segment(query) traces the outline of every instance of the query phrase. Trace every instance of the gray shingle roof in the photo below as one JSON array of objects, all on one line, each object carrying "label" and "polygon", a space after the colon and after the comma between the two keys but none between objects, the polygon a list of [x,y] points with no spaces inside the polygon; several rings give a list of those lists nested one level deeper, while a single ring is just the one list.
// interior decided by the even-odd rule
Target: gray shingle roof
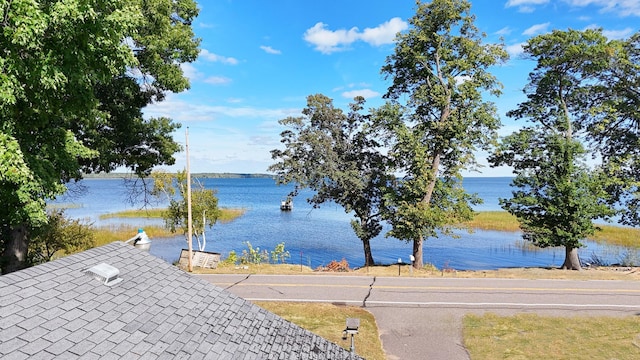
[{"label": "gray shingle roof", "polygon": [[[117,242],[0,277],[0,356],[3,360],[16,359],[111,359],[131,358],[142,359],[170,359],[178,358],[203,359],[352,359],[348,351],[265,310],[216,286],[182,271],[160,259],[121,242]],[[119,269],[122,282],[110,287],[87,275],[83,271],[101,263],[106,263]]]}]

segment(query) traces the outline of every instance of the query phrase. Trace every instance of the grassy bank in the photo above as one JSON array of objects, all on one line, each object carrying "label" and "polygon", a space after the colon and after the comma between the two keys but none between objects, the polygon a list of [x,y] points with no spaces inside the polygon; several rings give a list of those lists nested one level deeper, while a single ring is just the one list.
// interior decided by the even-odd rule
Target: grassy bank
[{"label": "grassy bank", "polygon": [[[94,234],[96,246],[104,245],[116,241],[126,241],[137,233],[138,227],[132,225],[120,224],[116,225],[99,226],[94,229]],[[100,215],[100,219],[123,218],[134,219],[132,218],[143,219],[161,219],[166,209],[145,209],[141,210],[130,210]],[[144,229],[150,238],[164,238],[176,236],[176,233],[172,233],[163,226],[153,225],[143,225]],[[222,208],[218,222],[223,223],[228,223],[241,216],[245,213],[245,209],[236,209]]]},{"label": "grassy bank", "polygon": [[464,344],[473,359],[617,359],[640,359],[640,319],[636,317],[615,318],[611,317],[548,317],[531,314],[520,314],[513,316],[498,316],[494,314],[468,315],[463,320],[463,332]]},{"label": "grassy bank", "polygon": [[[108,244],[115,241],[125,241],[136,235],[139,227],[131,225],[125,225],[121,224],[119,225],[115,225],[99,226],[93,229],[94,238],[95,242],[95,246],[100,246]],[[154,225],[144,225],[143,227],[148,236],[152,239],[160,238],[164,238],[176,236],[176,234],[172,233],[167,229],[162,226]]]},{"label": "grassy bank", "polygon": [[[472,228],[480,230],[505,231],[510,232],[520,231],[519,224],[516,217],[505,211],[488,211],[484,212],[478,212],[474,219],[466,224]],[[640,229],[608,225],[600,225],[601,230],[588,239],[601,243],[636,248],[640,248]]]},{"label": "grassy bank", "polygon": [[[167,209],[165,208],[155,208],[151,209],[129,210],[105,214],[100,215],[100,219],[123,218],[157,219],[162,219]],[[221,208],[221,212],[217,222],[226,223],[232,221],[241,216],[247,211],[245,209]]]}]

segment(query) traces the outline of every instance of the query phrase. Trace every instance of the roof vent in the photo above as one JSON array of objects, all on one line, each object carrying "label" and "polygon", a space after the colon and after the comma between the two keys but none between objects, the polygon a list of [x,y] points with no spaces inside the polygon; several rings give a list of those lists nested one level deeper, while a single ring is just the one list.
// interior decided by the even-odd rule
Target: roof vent
[{"label": "roof vent", "polygon": [[123,279],[118,277],[119,275],[119,270],[112,266],[105,263],[101,263],[85,271],[85,275],[86,274],[102,282],[107,286],[112,286],[122,281]]}]

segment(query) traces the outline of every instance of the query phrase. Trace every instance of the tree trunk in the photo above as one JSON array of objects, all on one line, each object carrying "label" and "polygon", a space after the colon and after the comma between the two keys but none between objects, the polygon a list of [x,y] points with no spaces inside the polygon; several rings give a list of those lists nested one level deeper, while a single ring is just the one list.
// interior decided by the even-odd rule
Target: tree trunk
[{"label": "tree trunk", "polygon": [[581,270],[581,266],[578,254],[577,248],[565,247],[565,258],[564,263],[562,267],[562,269],[569,270],[576,270],[580,271]]},{"label": "tree trunk", "polygon": [[420,269],[424,266],[423,261],[423,238],[421,235],[419,238],[414,240],[413,243],[413,255],[415,259],[413,263],[413,267],[417,269]]},{"label": "tree trunk", "polygon": [[363,246],[365,258],[365,266],[372,266],[374,265],[374,261],[371,248],[370,241],[369,239],[362,239]]},{"label": "tree trunk", "polygon": [[2,268],[2,275],[20,270],[27,266],[26,261],[29,242],[29,236],[28,231],[25,225],[20,225],[11,229],[9,236],[5,243],[5,247],[0,264]]}]

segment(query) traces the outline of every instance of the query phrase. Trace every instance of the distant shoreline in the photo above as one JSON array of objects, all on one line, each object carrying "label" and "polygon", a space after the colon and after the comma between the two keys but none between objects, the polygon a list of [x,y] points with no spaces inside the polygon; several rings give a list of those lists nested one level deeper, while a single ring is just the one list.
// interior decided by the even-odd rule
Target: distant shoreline
[{"label": "distant shoreline", "polygon": [[[275,177],[275,175],[268,174],[252,173],[192,173],[191,176],[197,178],[269,178],[271,179]],[[135,175],[131,173],[101,173],[97,174],[84,174],[83,177],[85,179],[118,179],[135,177]]]}]

